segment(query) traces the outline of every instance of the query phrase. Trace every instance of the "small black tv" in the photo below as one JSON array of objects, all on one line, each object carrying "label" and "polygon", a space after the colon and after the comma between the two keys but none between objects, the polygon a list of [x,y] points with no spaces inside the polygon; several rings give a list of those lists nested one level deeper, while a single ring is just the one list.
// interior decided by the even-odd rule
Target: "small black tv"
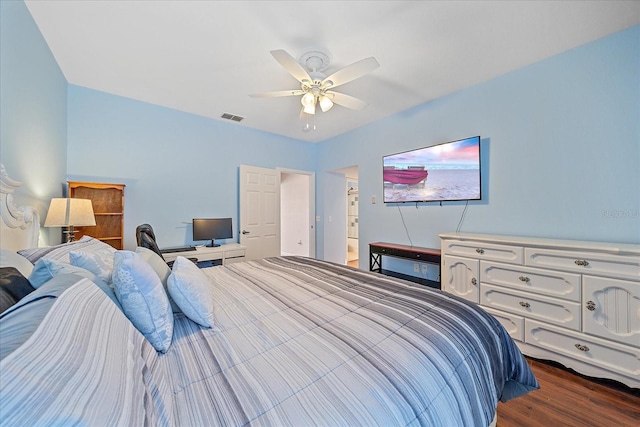
[{"label": "small black tv", "polygon": [[385,203],[430,202],[481,200],[481,184],[480,135],[463,139],[434,145],[394,154],[383,156],[383,199]]},{"label": "small black tv", "polygon": [[224,239],[233,238],[232,225],[232,218],[195,218],[192,220],[193,228],[193,241],[211,240],[207,246],[212,247],[216,247],[221,245],[215,243],[215,239]]}]

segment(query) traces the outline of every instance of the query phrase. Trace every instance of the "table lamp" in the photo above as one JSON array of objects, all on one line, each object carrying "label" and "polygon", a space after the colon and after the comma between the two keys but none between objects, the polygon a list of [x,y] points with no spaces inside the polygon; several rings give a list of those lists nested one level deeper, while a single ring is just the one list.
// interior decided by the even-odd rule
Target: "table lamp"
[{"label": "table lamp", "polygon": [[68,227],[68,230],[63,232],[67,235],[66,243],[74,240],[75,231],[74,226],[95,226],[96,224],[91,200],[87,199],[73,198],[53,198],[50,203],[49,209],[44,224],[45,227]]}]

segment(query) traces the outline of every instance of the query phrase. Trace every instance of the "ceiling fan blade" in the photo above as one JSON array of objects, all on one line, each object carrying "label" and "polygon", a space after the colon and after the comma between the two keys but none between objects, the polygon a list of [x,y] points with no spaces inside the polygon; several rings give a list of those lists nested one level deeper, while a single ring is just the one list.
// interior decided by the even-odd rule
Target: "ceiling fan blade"
[{"label": "ceiling fan blade", "polygon": [[309,75],[303,67],[289,54],[283,50],[274,50],[270,52],[274,58],[278,61],[283,68],[297,80],[300,82],[303,82],[303,80],[312,81],[311,77]]},{"label": "ceiling fan blade", "polygon": [[347,108],[358,110],[362,110],[368,106],[368,103],[357,98],[342,93],[334,92],[326,92],[326,95],[329,96],[333,103],[340,105]]},{"label": "ceiling fan blade", "polygon": [[253,94],[248,95],[251,97],[258,98],[268,98],[277,97],[294,96],[303,95],[305,92],[302,90],[285,90],[281,91],[276,91]]},{"label": "ceiling fan blade", "polygon": [[379,64],[373,56],[362,60],[358,61],[339,70],[324,79],[322,85],[328,84],[328,87],[332,88],[347,83],[360,77],[374,70],[379,67]]}]

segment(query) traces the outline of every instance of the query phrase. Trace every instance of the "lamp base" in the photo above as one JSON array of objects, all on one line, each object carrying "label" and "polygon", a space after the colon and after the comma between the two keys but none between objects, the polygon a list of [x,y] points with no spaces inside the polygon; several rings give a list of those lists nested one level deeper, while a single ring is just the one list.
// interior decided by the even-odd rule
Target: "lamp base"
[{"label": "lamp base", "polygon": [[63,234],[66,234],[66,244],[75,240],[75,233],[76,231],[73,226],[70,226],[67,231],[63,231]]}]

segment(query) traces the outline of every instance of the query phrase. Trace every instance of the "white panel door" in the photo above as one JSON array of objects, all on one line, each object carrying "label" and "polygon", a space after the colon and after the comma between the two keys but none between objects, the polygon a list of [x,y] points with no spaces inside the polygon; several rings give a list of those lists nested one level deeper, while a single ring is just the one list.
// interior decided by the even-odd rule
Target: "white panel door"
[{"label": "white panel door", "polygon": [[636,348],[640,348],[640,283],[638,282],[599,277],[587,276],[583,276],[584,298],[585,303],[582,309],[584,317],[584,332],[635,346]]},{"label": "white panel door", "polygon": [[246,246],[246,260],[251,260],[280,255],[280,174],[275,170],[244,165],[240,165],[240,244]]}]

